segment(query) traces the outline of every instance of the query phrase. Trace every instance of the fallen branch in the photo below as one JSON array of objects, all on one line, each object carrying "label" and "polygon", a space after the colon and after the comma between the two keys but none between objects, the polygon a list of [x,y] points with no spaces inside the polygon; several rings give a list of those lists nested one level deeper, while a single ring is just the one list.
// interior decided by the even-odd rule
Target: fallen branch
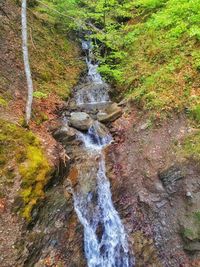
[{"label": "fallen branch", "polygon": [[30,37],[33,48],[36,50],[36,47],[33,40],[32,35],[32,29],[30,27]]}]

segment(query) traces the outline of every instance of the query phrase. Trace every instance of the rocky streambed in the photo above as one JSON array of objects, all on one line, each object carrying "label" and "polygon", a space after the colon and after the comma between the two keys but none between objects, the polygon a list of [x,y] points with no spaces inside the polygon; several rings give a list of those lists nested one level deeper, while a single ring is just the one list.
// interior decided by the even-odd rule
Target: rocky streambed
[{"label": "rocky streambed", "polygon": [[[188,266],[200,266],[199,255],[199,231],[198,216],[199,204],[199,166],[194,161],[190,162],[179,158],[174,151],[174,139],[178,143],[188,134],[192,131],[185,118],[176,116],[159,125],[151,126],[148,117],[136,110],[132,104],[119,104],[111,102],[108,95],[109,86],[104,83],[97,71],[97,66],[87,58],[88,73],[83,82],[78,85],[67,107],[63,112],[59,125],[53,131],[53,136],[64,148],[59,171],[47,190],[46,199],[33,213],[33,221],[28,227],[28,232],[24,230],[25,238],[19,242],[18,247],[22,249],[19,261],[21,266],[60,266],[79,267],[86,266],[99,267],[165,266],[169,267]],[[87,55],[88,46],[86,42],[84,46]]]},{"label": "rocky streambed", "polygon": [[60,183],[55,184],[48,192],[46,202],[33,213],[34,220],[30,226],[30,234],[28,239],[33,239],[27,246],[28,259],[25,262],[25,266],[41,266],[45,265],[53,266],[58,263],[68,266],[114,266],[123,267],[134,266],[135,259],[133,253],[129,251],[129,246],[126,231],[112,202],[112,197],[109,180],[106,175],[105,150],[112,142],[112,137],[108,129],[105,124],[109,124],[119,118],[122,114],[122,108],[116,103],[111,102],[108,95],[109,86],[104,82],[98,73],[96,64],[92,63],[86,52],[86,60],[88,67],[88,73],[83,82],[75,90],[74,97],[71,99],[67,109],[63,112],[60,125],[53,133],[54,138],[60,142],[64,148],[63,153],[63,159],[61,173],[59,173]]}]

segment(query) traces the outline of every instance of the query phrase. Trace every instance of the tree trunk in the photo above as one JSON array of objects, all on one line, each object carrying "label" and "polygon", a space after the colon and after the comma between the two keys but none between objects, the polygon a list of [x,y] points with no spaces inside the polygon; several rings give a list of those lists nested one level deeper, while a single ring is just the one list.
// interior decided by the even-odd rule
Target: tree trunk
[{"label": "tree trunk", "polygon": [[22,0],[21,18],[22,20],[22,47],[23,53],[24,65],[27,82],[27,88],[28,90],[26,108],[26,122],[28,125],[31,118],[31,114],[33,97],[33,84],[31,74],[30,66],[29,61],[28,46],[28,42],[27,23],[27,2],[26,0]]}]

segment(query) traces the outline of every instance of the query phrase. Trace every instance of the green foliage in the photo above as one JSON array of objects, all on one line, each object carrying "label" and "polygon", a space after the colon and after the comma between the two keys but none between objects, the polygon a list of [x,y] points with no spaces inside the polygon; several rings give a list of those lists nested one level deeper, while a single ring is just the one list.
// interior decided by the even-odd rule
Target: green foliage
[{"label": "green foliage", "polygon": [[195,106],[191,109],[190,113],[191,117],[200,125],[200,104]]},{"label": "green foliage", "polygon": [[199,1],[188,1],[184,0],[180,1],[175,0],[161,1],[154,1],[149,0],[145,1],[136,1],[135,6],[137,11],[134,23],[128,30],[128,35],[126,35],[126,46],[125,50],[129,51],[129,57],[122,60],[119,66],[123,71],[122,75],[129,78],[126,81],[126,95],[140,104],[143,108],[152,110],[153,109],[159,112],[164,111],[168,112],[172,110],[181,110],[185,107],[194,109],[195,117],[198,117],[198,111],[195,107],[199,105],[200,101],[198,91],[199,76],[198,72],[200,63],[199,59],[198,36],[200,14]]},{"label": "green foliage", "polygon": [[33,118],[37,125],[40,125],[44,122],[48,120],[48,117],[44,112],[40,111],[36,111],[38,112],[34,112],[33,117]]},{"label": "green foliage", "polygon": [[100,63],[99,69],[103,76],[111,83],[113,83],[116,89],[116,96],[126,97],[132,99],[139,105],[145,109],[160,112],[182,111],[185,108],[192,110],[200,104],[199,89],[198,85],[200,80],[199,74],[200,66],[199,41],[200,39],[200,4],[199,0],[128,0],[121,1],[117,0],[108,1],[104,0],[96,1],[98,0],[64,0],[60,1],[56,0],[48,0],[46,2],[67,16],[58,15],[42,7],[45,11],[55,17],[58,22],[63,21],[66,27],[83,32],[89,32],[88,38],[93,40],[95,54]]},{"label": "green foliage", "polygon": [[183,140],[181,147],[178,148],[178,153],[187,158],[192,158],[197,160],[198,162],[200,159],[200,131],[197,131],[196,133],[189,136]]},{"label": "green foliage", "polygon": [[192,53],[193,63],[193,64],[196,70],[200,72],[200,52],[198,49],[196,52],[196,50]]},{"label": "green foliage", "polygon": [[196,211],[194,214],[194,218],[198,221],[199,224],[200,222],[200,211]]}]

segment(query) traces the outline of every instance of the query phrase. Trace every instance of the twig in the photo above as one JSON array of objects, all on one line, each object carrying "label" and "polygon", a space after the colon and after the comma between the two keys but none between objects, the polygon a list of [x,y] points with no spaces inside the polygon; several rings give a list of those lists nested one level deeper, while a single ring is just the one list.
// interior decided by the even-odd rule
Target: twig
[{"label": "twig", "polygon": [[31,42],[33,46],[33,47],[36,51],[36,47],[33,40],[32,35],[32,29],[30,27],[30,36]]}]

